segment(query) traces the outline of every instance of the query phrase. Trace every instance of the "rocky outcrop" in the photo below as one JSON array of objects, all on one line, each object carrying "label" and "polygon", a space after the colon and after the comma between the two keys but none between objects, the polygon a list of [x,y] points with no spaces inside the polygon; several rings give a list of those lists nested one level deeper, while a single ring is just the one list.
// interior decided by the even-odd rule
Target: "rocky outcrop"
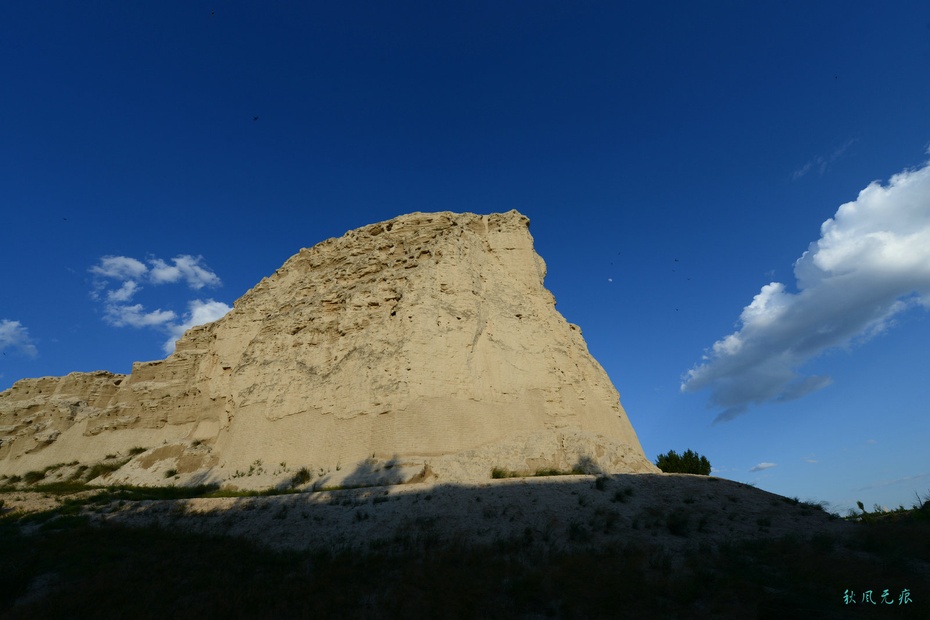
[{"label": "rocky outcrop", "polygon": [[224,482],[241,486],[260,486],[282,481],[303,466],[332,485],[379,477],[398,482],[426,477],[460,481],[488,477],[493,466],[515,471],[579,467],[614,473],[657,471],[644,455],[616,391],[603,369],[589,354],[579,328],[564,321],[544,285],[545,263],[534,251],[526,217],[513,211],[503,214],[415,213],[361,228],[300,251],[236,302],[232,311],[218,321],[189,330],[166,360],[134,364],[130,376],[98,372],[20,381],[0,396],[0,473],[14,474],[62,463],[141,451],[110,476],[109,482],[164,483],[166,472],[182,482]]}]

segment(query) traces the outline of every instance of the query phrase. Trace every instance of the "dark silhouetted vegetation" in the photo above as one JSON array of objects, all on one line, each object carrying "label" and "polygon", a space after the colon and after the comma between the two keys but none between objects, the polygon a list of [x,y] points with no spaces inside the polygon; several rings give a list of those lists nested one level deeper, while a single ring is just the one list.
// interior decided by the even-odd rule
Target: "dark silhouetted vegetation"
[{"label": "dark silhouetted vegetation", "polygon": [[665,473],[680,473],[704,475],[709,475],[711,471],[711,465],[706,457],[700,455],[689,449],[679,456],[673,449],[666,454],[658,456],[655,464],[659,469]]}]

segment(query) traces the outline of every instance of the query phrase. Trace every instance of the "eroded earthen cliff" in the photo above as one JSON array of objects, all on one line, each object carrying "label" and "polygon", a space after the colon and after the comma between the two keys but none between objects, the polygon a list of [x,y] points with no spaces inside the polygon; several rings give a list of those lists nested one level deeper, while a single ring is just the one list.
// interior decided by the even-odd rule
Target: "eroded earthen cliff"
[{"label": "eroded earthen cliff", "polygon": [[579,328],[564,321],[544,285],[545,263],[534,251],[526,217],[514,211],[502,214],[414,213],[352,231],[303,250],[238,300],[224,319],[189,330],[166,360],[135,364],[130,376],[98,372],[20,381],[0,396],[0,474],[21,473],[59,463],[92,461],[113,454],[134,456],[107,481],[163,485],[166,472],[175,471],[180,482],[222,482],[244,486],[261,486],[281,481],[303,466],[332,484],[435,478],[461,481],[488,478],[493,467],[516,471],[581,467],[609,472],[653,472],[607,374],[589,354]]}]

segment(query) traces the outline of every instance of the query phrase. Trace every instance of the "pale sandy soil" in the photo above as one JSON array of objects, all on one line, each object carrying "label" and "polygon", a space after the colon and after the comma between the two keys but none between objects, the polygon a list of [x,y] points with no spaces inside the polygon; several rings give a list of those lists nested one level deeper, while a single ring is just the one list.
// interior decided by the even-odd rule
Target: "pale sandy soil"
[{"label": "pale sandy soil", "polygon": [[[49,494],[30,491],[12,491],[0,495],[0,502],[4,502],[0,508],[0,514],[7,514],[13,511],[17,511],[25,513],[41,512],[58,508],[64,498]],[[98,491],[84,491],[69,495],[68,498],[79,498],[91,495]]]},{"label": "pale sandy soil", "polygon": [[[597,484],[595,476],[566,476],[493,480],[477,486],[438,485],[429,483],[251,498],[204,498],[164,501],[116,502],[88,513],[95,521],[136,526],[152,525],[199,533],[243,537],[277,549],[382,550],[419,548],[448,542],[477,543],[509,542],[526,548],[544,546],[557,549],[597,547],[629,541],[657,544],[671,553],[692,549],[707,549],[723,542],[794,535],[807,539],[819,533],[846,534],[855,526],[840,519],[830,519],[827,513],[740,483],[711,477],[667,474],[613,475]],[[7,508],[41,510],[54,507],[56,500],[33,493],[5,494]]]}]

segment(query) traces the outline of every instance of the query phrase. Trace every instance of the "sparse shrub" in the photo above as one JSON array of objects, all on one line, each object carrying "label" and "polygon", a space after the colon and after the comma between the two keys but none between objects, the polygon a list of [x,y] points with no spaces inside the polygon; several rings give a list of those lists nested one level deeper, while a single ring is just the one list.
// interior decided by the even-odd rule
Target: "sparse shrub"
[{"label": "sparse shrub", "polygon": [[666,454],[658,456],[655,465],[665,473],[682,473],[704,475],[709,475],[711,471],[711,466],[707,458],[689,449],[679,456],[673,449]]},{"label": "sparse shrub", "polygon": [[18,475],[13,475],[8,478],[8,482],[12,484],[16,484],[22,480],[22,477]]},{"label": "sparse shrub", "polygon": [[168,469],[165,473],[165,478],[171,478],[177,475],[177,470],[173,468],[172,469]]},{"label": "sparse shrub", "polygon": [[608,476],[600,476],[595,479],[595,488],[600,491],[604,491],[610,479]]},{"label": "sparse shrub", "polygon": [[[804,509],[803,513],[806,516],[813,513],[815,511],[826,512],[823,502],[807,501],[803,502],[800,502],[800,506]],[[900,509],[903,511],[903,507]]]},{"label": "sparse shrub", "polygon": [[672,557],[668,552],[660,551],[660,552],[650,555],[648,561],[648,566],[653,569],[667,574],[671,568],[672,564]]},{"label": "sparse shrub", "polygon": [[129,455],[134,456],[135,456],[144,452],[147,451],[147,448],[136,446],[138,447],[134,447],[129,450]]},{"label": "sparse shrub", "polygon": [[290,487],[297,487],[307,483],[312,479],[312,474],[307,467],[303,467],[295,473],[291,480]]},{"label": "sparse shrub", "polygon": [[582,524],[573,521],[569,527],[569,540],[581,543],[588,542],[591,537],[590,531]]},{"label": "sparse shrub", "polygon": [[627,487],[623,490],[616,490],[611,501],[625,503],[634,493],[633,487]]},{"label": "sparse shrub", "polygon": [[615,510],[611,510],[603,507],[599,507],[594,512],[594,517],[590,524],[593,530],[601,530],[606,534],[612,531],[620,517],[619,513]]},{"label": "sparse shrub", "polygon": [[508,477],[508,472],[502,468],[498,467],[493,467],[491,474],[492,479],[499,479]]},{"label": "sparse shrub", "polygon": [[833,551],[835,546],[835,539],[828,534],[822,533],[814,535],[811,540],[811,544],[812,548],[821,553],[829,553]]},{"label": "sparse shrub", "polygon": [[689,516],[684,510],[679,508],[668,514],[666,518],[666,525],[669,532],[676,536],[686,537],[688,533],[688,524]]},{"label": "sparse shrub", "polygon": [[81,478],[84,474],[89,468],[87,465],[80,465],[76,469],[71,476],[70,480],[75,480]]},{"label": "sparse shrub", "polygon": [[703,515],[699,521],[697,528],[696,528],[698,532],[706,532],[709,521],[708,515]]},{"label": "sparse shrub", "polygon": [[98,463],[92,466],[86,474],[84,479],[86,481],[90,481],[96,478],[110,473],[117,470],[127,463],[130,459],[126,459],[113,463]]},{"label": "sparse shrub", "polygon": [[39,481],[45,478],[45,471],[30,471],[23,475],[23,481],[27,484],[34,484]]}]

